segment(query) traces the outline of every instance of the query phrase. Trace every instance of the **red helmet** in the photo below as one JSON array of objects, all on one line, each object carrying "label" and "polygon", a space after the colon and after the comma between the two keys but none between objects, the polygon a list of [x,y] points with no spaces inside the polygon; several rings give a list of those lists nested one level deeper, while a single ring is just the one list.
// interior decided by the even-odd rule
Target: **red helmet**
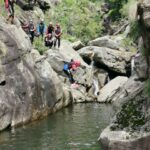
[{"label": "red helmet", "polygon": [[78,68],[81,64],[81,62],[77,60],[76,62],[75,60],[75,64]]}]

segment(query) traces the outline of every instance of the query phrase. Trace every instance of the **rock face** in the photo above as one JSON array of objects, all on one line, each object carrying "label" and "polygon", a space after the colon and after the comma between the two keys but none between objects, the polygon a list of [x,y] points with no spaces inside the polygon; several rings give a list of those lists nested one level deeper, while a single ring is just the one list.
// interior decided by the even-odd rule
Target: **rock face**
[{"label": "rock face", "polygon": [[117,113],[112,121],[111,125],[106,128],[102,133],[100,136],[99,141],[101,141],[104,150],[110,150],[108,149],[115,150],[117,149],[122,150],[133,150],[131,149],[141,150],[150,149],[150,142],[149,144],[150,136],[150,110],[149,106],[150,106],[148,92],[146,94],[145,89],[145,85],[148,81],[150,72],[149,71],[149,61],[149,54],[150,45],[149,47],[150,35],[149,29],[150,25],[150,17],[149,13],[150,3],[148,0],[142,0],[138,7],[138,13],[140,17],[139,20],[142,30],[142,34],[144,45],[143,43],[145,57],[144,57],[140,55],[135,56],[135,66],[133,75],[116,94],[112,96],[112,101],[116,101],[113,103],[120,109]]},{"label": "rock face", "polygon": [[0,21],[0,56],[1,60],[0,67],[0,78],[1,76],[0,85],[0,91],[1,95],[0,102],[0,115],[1,113],[0,122],[1,122],[0,129],[1,130],[5,129],[8,126],[14,126],[28,122],[45,116],[52,112],[57,110],[69,104],[72,100],[71,91],[66,89],[60,81],[60,80],[48,62],[44,57],[39,55],[39,53],[35,50],[31,50],[31,45],[29,41],[28,36],[23,32],[21,28],[17,28],[13,25],[6,25],[1,18]]},{"label": "rock face", "polygon": [[80,61],[82,65],[87,66],[87,64],[86,64],[78,53],[79,52],[74,51],[72,47],[72,44],[68,41],[63,40],[59,51],[62,56],[64,56],[64,57],[66,61],[70,61],[72,59],[79,60]]},{"label": "rock face", "polygon": [[76,41],[78,42],[74,42],[72,45],[73,49],[78,50],[84,47],[85,45],[80,41]]},{"label": "rock face", "polygon": [[51,50],[49,50],[45,52],[47,53],[43,54],[46,56],[47,60],[51,65],[52,67],[55,71],[56,72],[59,74],[62,74],[64,62],[65,60],[64,56],[62,55],[57,51]]},{"label": "rock face", "polygon": [[88,45],[92,46],[105,47],[112,49],[119,50],[121,46],[116,42],[113,40],[109,38],[111,37],[107,36],[104,36],[106,37],[101,37],[96,39],[89,42]]},{"label": "rock face", "polygon": [[89,46],[84,48],[83,48],[79,50],[79,54],[84,58],[92,59],[91,58],[92,54],[93,56],[93,61],[94,61],[100,64],[109,68],[109,69],[118,73],[126,74],[127,73],[127,69],[126,71],[129,61],[130,63],[131,57],[134,54],[131,52],[126,52],[113,50],[109,48],[103,47]]},{"label": "rock face", "polygon": [[149,104],[149,100],[142,91],[143,89],[131,95],[124,98],[124,101],[122,106],[121,107],[121,111],[118,112],[113,121],[112,124],[105,129],[100,136],[99,139],[100,140],[104,150],[109,150],[109,149],[113,150],[117,149],[122,150],[130,150],[135,149],[139,150],[150,149],[149,138],[150,140],[149,115],[149,107],[148,109]]},{"label": "rock face", "polygon": [[[100,136],[99,140],[100,140],[104,150],[108,150],[110,149],[114,150],[117,149],[121,150],[126,149],[128,150],[137,149],[141,150],[150,148],[149,141],[150,134],[149,133],[149,102],[149,98],[147,97],[145,92],[143,92],[145,87],[145,81],[141,80],[141,75],[143,75],[145,70],[146,66],[144,68],[140,69],[141,68],[141,64],[144,64],[145,60],[141,61],[138,60],[142,60],[143,57],[140,54],[139,57],[136,57],[136,62],[141,62],[139,63],[135,65],[135,70],[138,70],[138,72],[128,79],[128,81],[120,88],[119,88],[117,92],[110,97],[111,101],[115,103],[112,104],[118,109],[122,108],[121,109],[116,115],[112,121],[112,124],[105,129]],[[140,75],[136,74],[140,71]]]},{"label": "rock face", "polygon": [[124,150],[122,149],[130,150],[134,149],[141,150],[150,149],[150,142],[149,144],[150,136],[150,127],[149,129],[150,121],[150,113],[149,105],[150,107],[149,98],[145,92],[145,84],[149,78],[149,73],[150,75],[149,68],[150,70],[149,63],[149,54],[150,45],[149,47],[150,35],[149,29],[150,25],[150,19],[149,10],[150,2],[146,0],[143,0],[138,6],[138,14],[140,17],[139,22],[141,26],[142,30],[142,35],[144,44],[144,51],[145,57],[144,57],[140,55],[136,55],[134,59],[135,63],[133,76],[125,83],[124,87],[119,90],[112,98],[112,101],[115,101],[114,105],[121,109],[118,112],[112,121],[111,125],[106,128],[102,133],[100,136],[99,140],[103,146],[103,150],[117,150],[115,149]]},{"label": "rock face", "polygon": [[131,138],[131,137],[130,133],[129,133],[125,131],[119,131],[115,132],[115,131],[113,132],[109,130],[111,129],[107,128],[106,128],[103,133],[102,133],[100,138],[102,139],[101,142],[101,143],[103,146],[103,150],[130,150],[134,149],[139,150],[149,150],[150,148],[149,141],[150,137],[150,133],[146,133],[142,136],[137,138],[135,137],[136,138]]},{"label": "rock face", "polygon": [[135,70],[134,68],[135,73],[138,77],[139,79],[144,80],[148,79],[149,73],[149,68],[147,60],[146,62],[146,57],[142,56],[142,54],[137,54],[134,59],[135,67],[134,65]]},{"label": "rock face", "polygon": [[64,72],[63,69],[64,62],[68,61],[69,63],[71,59],[78,60],[80,60],[81,64],[81,65],[77,70],[73,72],[74,79],[78,82],[80,88],[76,89],[71,88],[72,93],[74,102],[78,102],[93,101],[93,96],[94,92],[89,92],[92,87],[93,81],[93,70],[84,62],[80,56],[76,51],[72,49],[72,47],[70,43],[66,41],[63,41],[61,46],[60,50],[48,50],[45,54],[46,60],[50,63],[52,67],[61,78],[63,83],[68,85],[70,87],[69,79],[68,78]]},{"label": "rock face", "polygon": [[[145,55],[147,63],[150,64],[150,57],[149,59],[150,53],[150,43],[149,45],[150,38],[150,34],[149,30],[150,24],[150,16],[149,12],[150,8],[150,2],[147,0],[143,0],[143,2],[142,0],[140,4],[139,2],[138,8],[138,12],[137,12],[139,16],[139,23],[142,31],[141,33],[143,40],[143,47],[144,45],[143,51]],[[148,74],[150,74],[150,66],[148,69]]]},{"label": "rock face", "polygon": [[100,92],[100,96],[98,97],[98,101],[101,102],[111,102],[112,100],[112,96],[116,94],[120,88],[124,86],[125,82],[127,82],[128,78],[127,77],[123,77],[120,76],[116,77],[116,78],[112,80],[103,87]]}]

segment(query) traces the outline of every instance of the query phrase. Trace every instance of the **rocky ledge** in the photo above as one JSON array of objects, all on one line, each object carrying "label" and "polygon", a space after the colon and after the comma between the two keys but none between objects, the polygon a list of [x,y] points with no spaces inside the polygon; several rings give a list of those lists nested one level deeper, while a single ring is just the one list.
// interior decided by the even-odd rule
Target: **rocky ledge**
[{"label": "rocky ledge", "polygon": [[149,63],[150,65],[150,55],[149,51],[150,47],[149,43],[150,39],[149,33],[150,23],[150,14],[149,16],[150,8],[150,2],[146,0],[142,0],[138,5],[137,11],[139,24],[141,28],[142,32],[141,32],[143,40],[143,49],[142,49],[144,56],[138,55],[135,59],[135,63],[134,72],[127,82],[125,83],[123,87],[119,89],[117,93],[114,94],[111,100],[115,102],[113,104],[117,109],[118,111],[113,119],[111,123],[101,134],[98,140],[102,145],[104,150],[134,150],[132,149],[139,150],[150,150],[150,142],[149,144],[150,136],[150,102],[149,93],[145,91],[145,87],[146,83],[149,83],[150,68]]}]

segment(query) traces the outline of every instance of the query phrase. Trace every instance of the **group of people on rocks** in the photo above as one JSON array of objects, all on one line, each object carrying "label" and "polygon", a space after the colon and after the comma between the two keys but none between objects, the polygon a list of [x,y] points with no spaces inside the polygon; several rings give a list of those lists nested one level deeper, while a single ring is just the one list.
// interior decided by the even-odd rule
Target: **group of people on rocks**
[{"label": "group of people on rocks", "polygon": [[46,29],[46,24],[45,24],[43,19],[41,19],[39,23],[38,23],[36,27],[35,26],[32,20],[28,21],[30,22],[24,25],[22,25],[22,27],[27,34],[29,35],[31,42],[32,43],[34,42],[34,38],[35,36],[39,37],[41,36],[44,40],[45,46],[51,48],[52,46],[56,47],[57,42],[58,44],[58,48],[60,47],[60,43],[62,32],[61,28],[58,22],[55,27],[54,27],[52,22],[51,21]]},{"label": "group of people on rocks", "polygon": [[58,49],[60,47],[60,43],[62,32],[61,28],[59,23],[56,24],[56,27],[53,26],[52,22],[50,22],[47,28],[45,37],[44,42],[45,40],[45,46],[47,46],[51,48],[54,44],[54,47],[56,47],[56,43],[58,43]]},{"label": "group of people on rocks", "polygon": [[[60,46],[62,31],[59,23],[56,24],[56,26],[53,26],[53,24],[51,21],[49,24],[47,28],[46,29],[46,24],[45,24],[43,19],[41,19],[39,23],[38,23],[36,27],[35,25],[32,19],[27,23],[22,25],[22,27],[29,37],[32,44],[33,44],[35,36],[37,37],[42,36],[42,39],[44,39],[45,46],[51,48],[52,46],[56,47],[57,42],[58,44],[58,49]],[[18,0],[4,0],[5,4],[5,7],[8,12],[8,16],[6,20],[11,22],[13,25],[14,21],[14,3]],[[29,3],[33,2],[30,0],[29,1]],[[35,2],[36,2],[35,0],[33,1]]]},{"label": "group of people on rocks", "polygon": [[[57,25],[55,27],[51,21],[48,26],[47,28],[45,22],[44,24],[44,19],[41,19],[39,23],[35,26],[35,25],[32,19],[27,23],[26,24],[22,24],[22,27],[23,29],[29,37],[32,44],[33,44],[35,36],[37,37],[41,37],[47,47],[51,48],[52,46],[56,47],[57,42],[58,44],[58,49],[60,46],[62,31],[59,23],[55,24]],[[63,70],[65,74],[66,74],[69,79],[70,83],[75,86],[76,84],[77,86],[77,81],[74,80],[73,75],[72,73],[81,65],[80,61],[74,60],[72,58],[70,62],[64,62]],[[13,25],[14,21],[14,3],[17,1],[15,0],[4,0],[5,4],[5,8],[7,9],[8,13],[8,17],[6,20],[11,22]],[[36,3],[36,0],[33,1],[29,0],[29,3],[33,2]]]}]

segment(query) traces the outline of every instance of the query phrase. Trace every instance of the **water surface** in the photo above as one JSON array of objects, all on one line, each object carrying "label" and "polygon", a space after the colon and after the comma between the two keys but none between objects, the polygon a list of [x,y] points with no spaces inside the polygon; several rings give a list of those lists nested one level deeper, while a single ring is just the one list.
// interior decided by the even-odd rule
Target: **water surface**
[{"label": "water surface", "polygon": [[113,111],[111,105],[93,104],[77,104],[66,108],[54,114],[43,120],[29,124],[23,127],[18,128],[14,130],[9,131],[5,131],[0,134],[0,150],[101,150],[100,146],[97,141],[101,131],[108,125],[113,115]]}]

